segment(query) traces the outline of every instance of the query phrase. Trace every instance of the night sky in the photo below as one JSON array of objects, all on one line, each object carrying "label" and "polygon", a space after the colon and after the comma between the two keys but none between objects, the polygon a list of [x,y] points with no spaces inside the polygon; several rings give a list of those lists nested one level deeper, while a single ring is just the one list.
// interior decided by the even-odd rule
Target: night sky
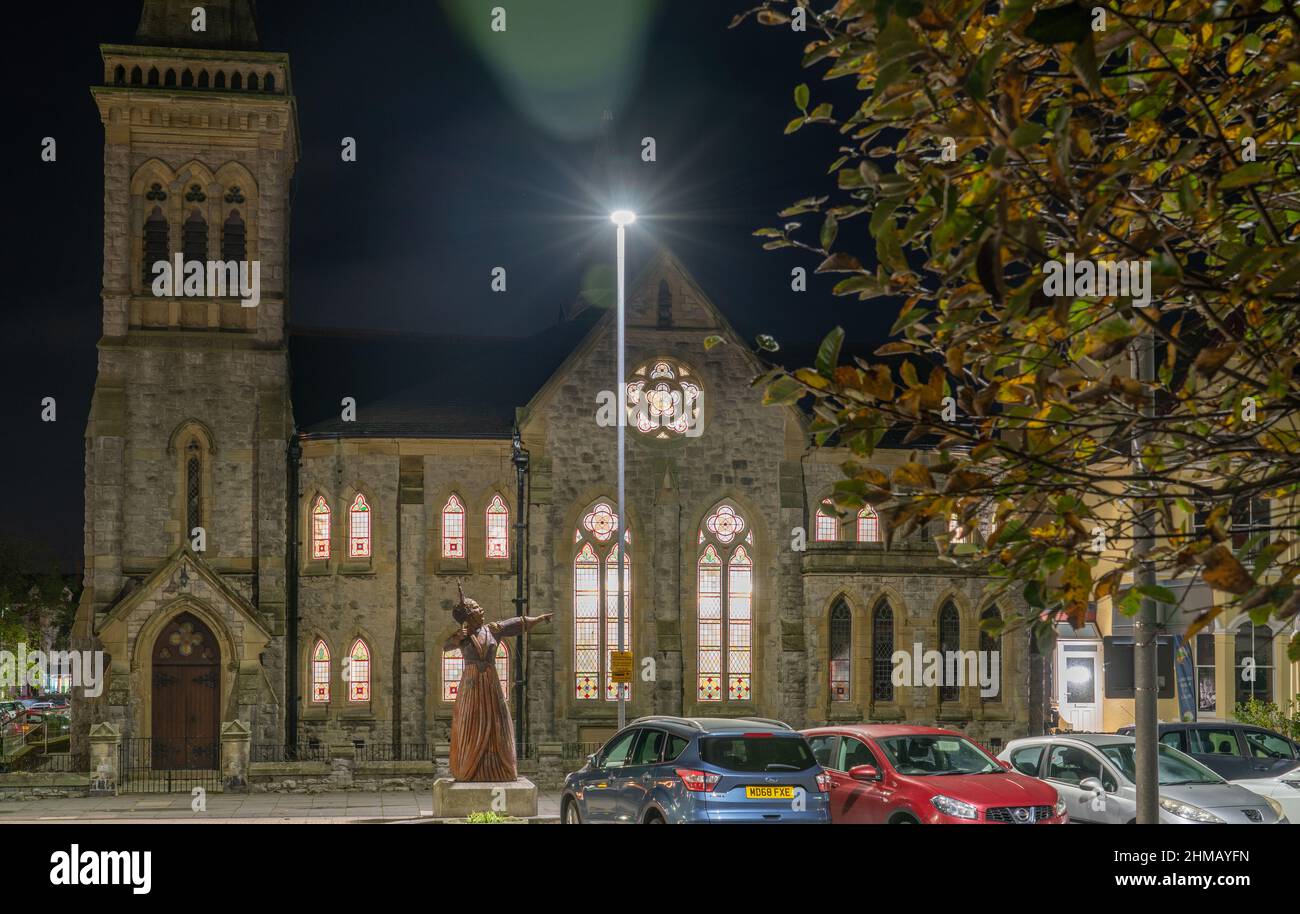
[{"label": "night sky", "polygon": [[[852,349],[880,339],[893,318],[879,307],[831,297],[832,278],[810,276],[808,293],[790,291],[790,268],[815,262],[792,252],[763,252],[752,230],[777,223],[776,211],[801,197],[828,190],[838,135],[811,127],[787,138],[794,84],[809,81],[815,102],[831,97],[798,66],[806,36],[752,23],[728,31],[730,17],[747,4],[713,0],[511,0],[443,2],[261,2],[257,3],[262,50],[288,51],[301,131],[301,155],[293,185],[289,303],[293,326],[501,337],[528,336],[552,325],[579,294],[587,268],[614,249],[608,209],[625,203],[644,215],[629,235],[630,276],[656,240],[673,249],[747,341],[764,332],[802,351],[837,323],[847,328]],[[94,380],[101,313],[103,133],[88,87],[103,81],[99,43],[132,43],[139,14],[139,0],[88,4],[18,4],[7,10],[9,121],[4,149],[7,183],[6,300],[0,314],[7,489],[0,536],[32,538],[58,555],[69,570],[79,566],[82,545],[84,431]],[[509,12],[507,35],[489,30],[490,8],[500,4]],[[498,264],[508,268],[508,293],[490,292],[490,270]],[[655,137],[658,161],[648,165],[639,159],[642,136]],[[41,138],[57,138],[57,163],[40,161]],[[358,162],[341,162],[340,140],[356,137]],[[57,398],[57,422],[40,422],[40,401]],[[867,229],[863,223],[841,229],[842,244]],[[614,115],[600,156],[603,110]]]}]

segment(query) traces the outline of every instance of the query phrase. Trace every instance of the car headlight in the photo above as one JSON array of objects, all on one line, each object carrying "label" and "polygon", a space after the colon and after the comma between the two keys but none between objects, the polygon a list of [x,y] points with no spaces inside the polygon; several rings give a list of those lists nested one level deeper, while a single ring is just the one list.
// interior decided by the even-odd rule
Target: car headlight
[{"label": "car headlight", "polygon": [[1054,806],[1054,816],[1059,817],[1065,814],[1067,806],[1065,799],[1059,796]]},{"label": "car headlight", "polygon": [[1284,779],[1282,783],[1293,789],[1300,790],[1300,779]]},{"label": "car headlight", "polygon": [[937,795],[931,798],[932,805],[941,812],[949,816],[965,819],[977,819],[978,811],[974,805],[943,795]]},{"label": "car headlight", "polygon": [[1279,820],[1285,819],[1285,812],[1281,804],[1271,797],[1263,797],[1268,804],[1273,810]]},{"label": "car headlight", "polygon": [[1175,816],[1196,822],[1205,823],[1224,823],[1223,819],[1205,809],[1170,798],[1161,797],[1158,804],[1165,810]]}]

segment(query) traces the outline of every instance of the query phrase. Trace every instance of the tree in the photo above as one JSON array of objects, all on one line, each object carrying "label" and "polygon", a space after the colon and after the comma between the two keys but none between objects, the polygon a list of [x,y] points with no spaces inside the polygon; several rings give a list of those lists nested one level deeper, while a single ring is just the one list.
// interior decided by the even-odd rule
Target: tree
[{"label": "tree", "polygon": [[[895,538],[932,519],[955,519],[937,539],[943,555],[1022,588],[1029,612],[1002,624],[1027,625],[1048,642],[1059,611],[1081,626],[1090,600],[1110,599],[1131,615],[1144,599],[1175,604],[1176,594],[1135,574],[1144,558],[1162,578],[1203,579],[1257,619],[1293,619],[1300,608],[1300,562],[1290,542],[1300,475],[1300,293],[1300,140],[1300,12],[1284,0],[1191,4],[1150,0],[1045,6],[1024,0],[842,0],[820,13],[806,0],[768,0],[736,18],[788,29],[794,16],[808,23],[803,66],[821,73],[828,101],[799,84],[787,133],[815,126],[837,131],[833,187],[788,207],[782,226],[758,230],[767,247],[815,254],[819,272],[841,275],[833,293],[899,309],[889,341],[868,356],[843,357],[844,331],[828,333],[812,366],[774,370],[762,378],[768,403],[810,405],[814,443],[851,449],[834,500],[842,511],[872,503]],[[931,448],[886,476],[868,460],[890,430]],[[1152,379],[1135,377],[1126,360],[1144,347],[1156,357]],[[1132,552],[1147,520],[1155,543],[1146,556]],[[1225,608],[1221,602],[1194,622],[1188,637]],[[1271,507],[1267,523],[1250,513],[1257,503]]]}]

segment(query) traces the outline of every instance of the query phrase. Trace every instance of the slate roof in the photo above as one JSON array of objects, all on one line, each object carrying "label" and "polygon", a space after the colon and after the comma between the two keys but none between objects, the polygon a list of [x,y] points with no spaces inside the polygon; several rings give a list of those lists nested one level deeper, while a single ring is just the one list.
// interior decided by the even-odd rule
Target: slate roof
[{"label": "slate roof", "polygon": [[[532,337],[498,338],[443,336],[313,328],[291,328],[289,345],[294,413],[300,435],[332,437],[509,438],[517,409],[525,405],[603,314],[598,309],[590,309],[573,320],[560,323]],[[356,422],[343,422],[341,400],[352,396],[357,402]]]}]

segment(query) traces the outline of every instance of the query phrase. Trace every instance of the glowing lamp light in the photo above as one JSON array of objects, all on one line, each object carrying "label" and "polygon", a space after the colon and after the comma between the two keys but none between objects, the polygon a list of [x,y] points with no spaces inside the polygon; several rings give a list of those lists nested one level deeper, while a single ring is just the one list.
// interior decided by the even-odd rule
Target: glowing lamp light
[{"label": "glowing lamp light", "polygon": [[1084,666],[1074,666],[1066,674],[1067,681],[1075,685],[1082,685],[1092,681],[1092,673],[1090,669]]},{"label": "glowing lamp light", "polygon": [[632,224],[636,219],[636,215],[632,210],[621,209],[611,212],[610,217],[612,222],[619,226],[626,226]]}]

